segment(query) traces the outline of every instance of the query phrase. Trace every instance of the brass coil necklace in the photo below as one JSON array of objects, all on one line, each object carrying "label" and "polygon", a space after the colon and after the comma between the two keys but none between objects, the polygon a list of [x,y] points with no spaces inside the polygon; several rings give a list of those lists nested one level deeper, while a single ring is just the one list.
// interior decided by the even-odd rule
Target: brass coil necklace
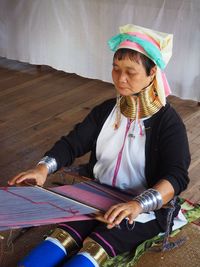
[{"label": "brass coil necklace", "polygon": [[159,111],[162,107],[163,106],[158,97],[154,83],[151,83],[150,85],[142,90],[137,95],[127,96],[122,96],[120,99],[120,110],[123,115],[128,118],[132,120],[149,117],[153,115]]}]

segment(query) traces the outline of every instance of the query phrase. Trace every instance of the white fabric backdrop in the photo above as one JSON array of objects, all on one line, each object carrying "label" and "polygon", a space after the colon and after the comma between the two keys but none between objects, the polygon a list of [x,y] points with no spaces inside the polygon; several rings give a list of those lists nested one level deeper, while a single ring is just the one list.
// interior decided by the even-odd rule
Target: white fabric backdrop
[{"label": "white fabric backdrop", "polygon": [[106,81],[111,81],[111,75],[112,53],[108,48],[106,42],[108,38],[118,33],[118,26],[130,23],[152,28],[156,30],[168,32],[174,34],[174,42],[173,57],[167,67],[166,72],[173,94],[186,99],[200,100],[200,0],[58,0],[0,0],[0,55],[8,58],[36,64],[44,64],[49,65],[57,69],[78,74],[85,77],[100,79]]}]

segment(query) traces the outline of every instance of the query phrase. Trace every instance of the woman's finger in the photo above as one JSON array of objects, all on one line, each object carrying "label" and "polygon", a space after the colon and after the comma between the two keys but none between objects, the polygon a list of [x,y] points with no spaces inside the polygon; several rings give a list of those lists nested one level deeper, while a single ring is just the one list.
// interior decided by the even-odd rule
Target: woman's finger
[{"label": "woman's finger", "polygon": [[20,173],[12,178],[12,179],[8,181],[9,186],[10,185],[14,185],[19,178],[25,174],[25,172],[21,172],[23,173]]},{"label": "woman's finger", "polygon": [[107,228],[110,229],[114,228],[112,227],[116,227],[116,226],[113,222],[112,224],[107,224]]},{"label": "woman's finger", "polygon": [[32,172],[28,173],[25,172],[21,173],[13,178],[13,179],[8,182],[9,184],[10,185],[19,184],[25,181],[26,180],[32,180],[36,181],[37,179],[36,175]]},{"label": "woman's finger", "polygon": [[115,219],[114,222],[115,224],[119,225],[122,221],[122,220],[126,218],[130,213],[128,210],[122,210]]},{"label": "woman's finger", "polygon": [[125,208],[124,209],[124,205],[120,205],[118,206],[114,209],[112,211],[108,217],[107,220],[111,223],[115,223],[116,217],[117,219],[117,224],[119,224],[118,222],[118,218],[121,212],[123,212]]},{"label": "woman's finger", "polygon": [[128,216],[129,222],[129,224],[133,224],[134,220],[137,216],[134,215],[136,214],[131,214]]},{"label": "woman's finger", "polygon": [[32,176],[28,175],[25,175],[20,177],[16,180],[16,184],[19,184],[27,180],[32,180],[36,181],[36,178]]},{"label": "woman's finger", "polygon": [[112,213],[118,206],[119,205],[113,205],[115,206],[111,206],[108,211],[104,214],[104,217],[107,221],[109,217]]}]

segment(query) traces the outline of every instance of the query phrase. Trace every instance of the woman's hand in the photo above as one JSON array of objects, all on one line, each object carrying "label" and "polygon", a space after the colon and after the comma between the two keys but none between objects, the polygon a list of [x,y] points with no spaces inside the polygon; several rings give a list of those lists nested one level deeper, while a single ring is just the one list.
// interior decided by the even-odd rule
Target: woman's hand
[{"label": "woman's hand", "polygon": [[104,219],[109,222],[108,223],[107,228],[110,229],[120,224],[122,220],[126,218],[129,220],[129,224],[133,224],[135,218],[142,212],[142,208],[138,202],[133,200],[134,201],[131,201],[126,203],[122,203],[112,206],[104,215]]},{"label": "woman's hand", "polygon": [[28,170],[24,172],[20,173],[16,176],[14,177],[10,180],[8,182],[9,185],[16,185],[21,183],[26,182],[32,183],[33,182],[38,185],[41,186],[45,183],[48,173],[48,169],[47,168],[44,164],[39,164],[41,165],[38,165],[33,169]]}]

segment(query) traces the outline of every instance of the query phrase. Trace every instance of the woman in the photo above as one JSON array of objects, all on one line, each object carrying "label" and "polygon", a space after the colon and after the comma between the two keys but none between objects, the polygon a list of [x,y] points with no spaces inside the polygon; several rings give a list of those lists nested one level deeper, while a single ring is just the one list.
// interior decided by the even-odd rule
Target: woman
[{"label": "woman", "polygon": [[[71,165],[75,158],[81,156],[90,151],[91,155],[89,162],[85,170],[87,176],[92,177],[101,183],[107,184],[133,194],[133,201],[112,206],[104,215],[103,219],[107,221],[107,225],[96,220],[65,223],[58,226],[53,234],[28,255],[18,266],[55,266],[63,261],[66,255],[80,251],[62,266],[101,266],[109,258],[123,252],[131,250],[147,239],[151,238],[161,232],[166,230],[166,218],[168,210],[161,207],[186,189],[189,180],[187,171],[190,163],[190,157],[186,132],[183,122],[174,110],[166,101],[166,96],[171,92],[163,70],[171,57],[172,43],[172,35],[158,32],[134,25],[126,25],[120,28],[120,33],[109,40],[108,44],[115,53],[113,59],[112,77],[117,93],[117,102],[113,99],[106,101],[93,109],[83,122],[79,123],[68,135],[61,138],[44,157],[34,169],[22,173],[13,178],[9,183],[10,185],[17,184],[29,179],[35,179],[37,184],[43,185],[48,175],[65,166]],[[135,218],[142,212],[150,212],[149,219],[146,223],[133,222]],[[178,213],[180,208],[177,203],[174,218]],[[44,254],[48,255],[48,259],[43,257]]]}]

